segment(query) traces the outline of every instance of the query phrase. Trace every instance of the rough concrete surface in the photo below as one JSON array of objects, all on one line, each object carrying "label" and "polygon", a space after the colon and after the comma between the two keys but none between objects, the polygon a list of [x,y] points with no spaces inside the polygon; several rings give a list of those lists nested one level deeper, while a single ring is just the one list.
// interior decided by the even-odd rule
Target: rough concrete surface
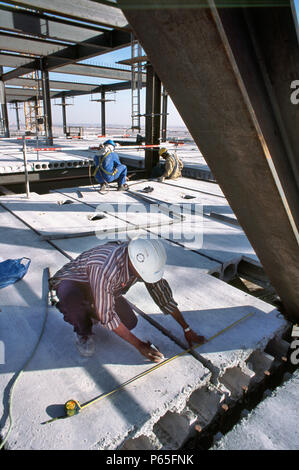
[{"label": "rough concrete surface", "polygon": [[243,419],[229,432],[216,443],[211,450],[299,450],[299,437],[298,422],[299,418],[298,401],[299,371],[297,370],[289,380],[272,392],[270,396],[265,398],[247,417]]},{"label": "rough concrete surface", "polygon": [[[245,367],[246,361],[255,349],[264,349],[271,338],[285,329],[286,323],[277,310],[268,304],[236,289],[211,276],[198,273],[195,277],[190,267],[173,269],[167,265],[164,276],[169,282],[180,309],[190,326],[208,339],[212,338],[224,329],[238,321],[244,319],[204,345],[195,350],[195,354],[199,354],[211,367],[217,380],[231,367]],[[184,342],[184,337],[180,328],[171,316],[161,314],[142,284],[135,284],[126,295],[128,299],[162,326],[170,331],[179,341]]]},{"label": "rough concrete surface", "polygon": [[[244,255],[256,261],[256,256],[242,229],[225,222],[212,219],[204,215],[207,208],[215,210],[218,206],[205,205],[212,202],[199,199],[197,202],[186,200],[179,201],[181,192],[174,185],[150,182],[150,186],[154,188],[153,192],[145,194],[136,188],[143,189],[144,184],[132,185],[132,192],[120,196],[112,189],[107,195],[103,196],[90,188],[80,187],[80,191],[85,197],[80,201],[100,210],[106,203],[114,205],[110,209],[110,213],[114,210],[120,210],[130,207],[127,219],[131,223],[141,223],[149,226],[148,231],[198,253],[214,263],[220,263],[222,267],[220,277],[229,280],[236,274],[237,266]],[[162,205],[170,204],[169,208],[184,216],[185,220],[181,222],[176,220],[174,224],[168,224],[169,221],[161,216],[160,220],[152,207],[160,203],[163,197],[166,198]],[[65,196],[78,197],[72,189],[63,189],[59,192]],[[223,201],[221,198],[221,212],[229,208],[228,204],[223,205]],[[179,202],[183,202],[184,206],[180,210],[176,209]],[[159,220],[164,224],[156,228],[154,224]],[[154,204],[149,204],[143,197],[153,200]],[[136,219],[135,210],[140,211],[139,215],[140,219]],[[124,206],[115,207],[116,200]],[[213,183],[203,183],[207,189],[207,184],[214,186]],[[113,213],[123,218],[122,214],[118,212]],[[182,178],[181,183],[185,184],[186,178]],[[201,187],[201,182],[197,185]]]},{"label": "rough concrete surface", "polygon": [[[44,335],[37,353],[18,382],[14,396],[14,426],[8,442],[9,449],[84,449],[97,445],[101,448],[116,448],[127,437],[143,427],[150,429],[169,409],[181,409],[193,390],[205,384],[211,374],[190,355],[180,357],[127,387],[110,398],[90,408],[73,418],[42,426],[41,423],[52,417],[62,415],[64,402],[73,397],[82,403],[111,390],[140,373],[151,368],[153,364],[146,360],[132,347],[113,334],[96,325],[95,330],[97,353],[92,359],[81,358],[76,350],[71,326],[63,321],[62,315],[54,308],[49,308],[48,318]],[[63,256],[50,246],[47,257],[42,246],[45,242],[40,242],[35,234],[1,209],[2,224],[11,230],[10,244],[2,243],[2,251],[9,257],[26,255],[32,258],[32,264],[26,277],[17,283],[1,290],[1,329],[5,350],[5,364],[1,365],[1,387],[5,400],[1,403],[2,413],[2,427],[7,417],[7,401],[10,382],[31,352],[39,334],[45,313],[46,303],[42,295],[43,290],[42,281],[43,268],[49,265],[53,269],[64,263]],[[149,340],[160,347],[167,359],[182,352],[181,348],[140,317],[134,331],[143,340]],[[171,382],[174,369],[176,380]],[[17,232],[22,231],[21,238]]]},{"label": "rough concrete surface", "polygon": [[[133,332],[143,340],[149,340],[161,349],[166,358],[178,357],[113,394],[88,407],[77,416],[45,425],[40,423],[62,414],[64,402],[72,398],[77,399],[81,404],[113,390],[137,375],[152,368],[154,364],[147,361],[132,347],[111,332],[95,325],[96,356],[89,359],[79,357],[75,347],[72,327],[63,321],[62,315],[53,307],[49,308],[45,332],[36,354],[16,385],[13,410],[14,425],[6,447],[13,449],[124,449],[142,448],[175,449],[180,447],[192,430],[195,422],[208,423],[215,414],[225,394],[235,398],[244,378],[249,382],[256,375],[248,370],[248,362],[254,351],[263,351],[270,339],[281,334],[288,325],[272,306],[236,289],[217,278],[222,272],[225,260],[217,261],[187,249],[184,244],[173,243],[161,234],[168,258],[164,276],[169,282],[175,298],[186,320],[194,330],[210,339],[208,343],[186,354],[187,345],[182,330],[172,317],[162,314],[147,293],[141,282],[129,289],[127,297],[137,308],[138,324]],[[46,310],[44,268],[49,266],[53,272],[83,251],[111,239],[107,235],[101,238],[94,236],[56,240],[51,245],[4,208],[0,207],[1,236],[0,241],[2,259],[29,256],[33,261],[24,279],[11,286],[0,290],[0,330],[5,348],[5,361],[0,366],[0,387],[2,392],[0,426],[3,437],[8,426],[7,417],[8,395],[15,373],[29,356],[38,338]],[[94,225],[87,216],[103,210],[103,204],[132,203],[132,196],[112,189],[105,197],[85,187],[80,187],[40,196],[33,194],[29,201],[24,195],[0,197],[0,202],[40,233],[87,231],[92,227],[115,228],[115,214],[110,213]],[[209,221],[204,227],[204,243],[219,243],[220,250],[232,260],[236,252],[242,258],[241,244],[236,246],[234,236],[231,246],[228,241],[235,229],[222,222]],[[143,211],[134,214],[123,209],[121,224],[134,227],[147,221]],[[169,185],[169,195],[175,201],[177,188]],[[72,204],[58,205],[57,200],[72,199]],[[163,212],[160,219],[167,223],[171,217]],[[140,232],[145,236],[155,233],[153,228]],[[237,229],[240,240],[245,240],[241,229]],[[207,402],[211,413],[204,412]],[[126,239],[127,233],[115,238]],[[84,197],[78,197],[78,189]]]}]

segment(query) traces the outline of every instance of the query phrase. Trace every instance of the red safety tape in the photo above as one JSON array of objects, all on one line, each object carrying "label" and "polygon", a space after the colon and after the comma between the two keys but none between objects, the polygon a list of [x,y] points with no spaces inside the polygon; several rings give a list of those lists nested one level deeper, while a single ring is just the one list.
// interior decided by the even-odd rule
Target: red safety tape
[{"label": "red safety tape", "polygon": [[62,148],[34,148],[31,150],[36,151],[60,151],[64,149]]},{"label": "red safety tape", "polygon": [[[89,146],[91,147],[83,148],[76,148],[65,147],[59,148],[55,147],[51,148],[39,148],[27,149],[30,151],[55,151],[76,150],[98,150],[98,146]],[[132,149],[139,149],[154,148],[158,148],[162,146],[159,144],[152,144],[154,145],[150,145],[134,146],[136,145],[128,146],[122,146],[116,147],[115,151],[127,150]],[[182,145],[184,144],[179,144]]]}]

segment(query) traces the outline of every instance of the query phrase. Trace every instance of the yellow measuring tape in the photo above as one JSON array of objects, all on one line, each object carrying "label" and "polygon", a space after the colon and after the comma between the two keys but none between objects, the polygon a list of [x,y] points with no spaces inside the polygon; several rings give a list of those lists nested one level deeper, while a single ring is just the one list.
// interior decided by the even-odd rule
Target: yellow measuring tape
[{"label": "yellow measuring tape", "polygon": [[[118,387],[107,393],[101,395],[81,405],[76,400],[72,399],[65,403],[66,416],[57,417],[43,423],[41,424],[46,424],[52,422],[56,420],[65,418],[73,416],[89,406],[96,403],[121,390],[128,385],[136,380],[141,378],[165,365],[169,363],[179,357],[189,353],[189,352],[203,345],[201,344],[194,347],[191,347],[174,356],[159,363],[149,369],[144,371],[123,383]],[[234,322],[211,337],[203,344],[205,344],[211,341],[228,330],[235,326],[242,321],[254,315],[252,312]]]}]

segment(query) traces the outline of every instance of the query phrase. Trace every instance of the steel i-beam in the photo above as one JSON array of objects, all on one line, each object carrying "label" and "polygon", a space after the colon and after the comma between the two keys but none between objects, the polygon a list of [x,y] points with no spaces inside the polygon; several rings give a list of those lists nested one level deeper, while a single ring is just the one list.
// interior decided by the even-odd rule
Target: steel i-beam
[{"label": "steel i-beam", "polygon": [[45,128],[45,132],[50,145],[53,145],[52,123],[51,102],[49,82],[49,72],[46,70],[41,69],[42,80],[42,84],[43,104],[44,112]]},{"label": "steel i-beam", "polygon": [[[161,108],[161,82],[151,64],[147,64],[147,74],[146,97],[145,131],[145,143],[148,145],[154,145],[159,144],[160,138]],[[152,169],[159,161],[159,154],[157,149],[147,149],[145,152],[145,169],[150,174]]]},{"label": "steel i-beam", "polygon": [[101,132],[103,136],[106,135],[106,110],[105,95],[105,91],[101,91]]},{"label": "steel i-beam", "polygon": [[[7,103],[5,85],[2,79],[0,78],[0,97],[1,110],[3,126],[4,133],[5,137],[10,137],[9,127],[9,123],[7,107]],[[2,76],[3,68],[4,67],[0,66],[0,77],[1,77]]]}]

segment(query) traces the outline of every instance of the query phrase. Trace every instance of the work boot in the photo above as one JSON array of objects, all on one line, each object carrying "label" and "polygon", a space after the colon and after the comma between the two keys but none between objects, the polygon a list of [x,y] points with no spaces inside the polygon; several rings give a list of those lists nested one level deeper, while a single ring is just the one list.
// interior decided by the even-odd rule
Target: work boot
[{"label": "work boot", "polygon": [[108,190],[108,185],[106,183],[102,183],[100,187],[100,191],[103,191]]},{"label": "work boot", "polygon": [[90,336],[82,336],[77,334],[76,342],[76,346],[80,354],[85,357],[90,357],[94,355],[95,349],[95,344],[93,338]]},{"label": "work boot", "polygon": [[124,191],[128,189],[128,185],[126,184],[122,185],[118,185],[118,189],[116,190],[120,191]]}]

